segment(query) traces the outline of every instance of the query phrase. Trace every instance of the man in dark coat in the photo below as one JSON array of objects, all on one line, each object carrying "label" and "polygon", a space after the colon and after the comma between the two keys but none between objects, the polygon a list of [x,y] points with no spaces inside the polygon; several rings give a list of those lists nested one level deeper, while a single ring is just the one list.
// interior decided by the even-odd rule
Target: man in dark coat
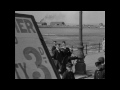
[{"label": "man in dark coat", "polygon": [[68,63],[68,59],[71,55],[70,49],[67,47],[66,48],[62,48],[62,56],[63,56],[62,60],[62,64],[61,73],[64,73],[66,69],[66,64]]},{"label": "man in dark coat", "polygon": [[74,72],[73,74],[72,68],[72,64],[71,63],[67,63],[66,66],[66,70],[63,74],[62,79],[75,79]]},{"label": "man in dark coat", "polygon": [[56,48],[53,52],[53,56],[52,56],[57,62],[57,68],[58,70],[61,69],[62,59],[62,55],[60,49],[60,45],[58,44],[57,43]]},{"label": "man in dark coat", "polygon": [[97,67],[99,68],[95,71],[94,75],[94,79],[105,79],[105,64],[102,63],[104,63],[104,59],[105,58],[102,57],[98,58],[98,62],[95,63],[96,67]]}]

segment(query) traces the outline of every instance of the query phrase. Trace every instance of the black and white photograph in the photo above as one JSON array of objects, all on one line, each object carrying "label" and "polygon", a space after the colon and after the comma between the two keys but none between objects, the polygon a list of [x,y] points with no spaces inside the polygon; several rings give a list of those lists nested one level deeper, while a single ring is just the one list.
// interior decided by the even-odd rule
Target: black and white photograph
[{"label": "black and white photograph", "polygon": [[15,79],[105,79],[105,11],[15,11]]}]

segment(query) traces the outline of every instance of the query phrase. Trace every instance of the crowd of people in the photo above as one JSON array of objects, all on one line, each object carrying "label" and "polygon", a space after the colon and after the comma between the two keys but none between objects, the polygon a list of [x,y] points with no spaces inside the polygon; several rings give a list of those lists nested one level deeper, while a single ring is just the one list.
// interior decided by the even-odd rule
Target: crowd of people
[{"label": "crowd of people", "polygon": [[58,71],[62,77],[62,79],[69,79],[67,78],[71,79],[75,79],[74,74],[72,70],[72,66],[73,66],[72,60],[78,59],[77,58],[75,55],[74,57],[72,56],[73,50],[73,48],[70,48],[67,46],[65,41],[62,42],[62,44],[58,43],[56,42],[58,41],[54,41],[54,46],[52,48],[52,59],[54,60],[55,64],[56,67]]},{"label": "crowd of people", "polygon": [[[56,42],[58,41],[54,41],[54,45],[52,47],[52,51],[51,49],[52,53],[52,58],[58,71],[62,78],[63,79],[75,79],[74,73],[72,69],[73,65],[73,62],[71,62],[75,60],[79,58],[76,56],[72,56],[73,54],[73,48],[74,47],[70,48],[67,46],[65,41],[62,42],[62,44],[58,43]],[[95,66],[99,69],[95,70],[94,75],[94,79],[105,79],[105,61],[104,57],[100,57],[96,63],[95,61]],[[105,37],[102,42],[102,48],[105,53]]]}]

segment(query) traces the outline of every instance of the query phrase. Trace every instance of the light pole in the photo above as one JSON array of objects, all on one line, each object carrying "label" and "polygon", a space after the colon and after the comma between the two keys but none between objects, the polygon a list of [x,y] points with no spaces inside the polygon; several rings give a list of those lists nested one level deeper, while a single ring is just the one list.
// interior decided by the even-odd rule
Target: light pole
[{"label": "light pole", "polygon": [[77,56],[80,58],[77,60],[77,62],[75,66],[75,74],[86,74],[86,64],[84,63],[84,59],[85,57],[83,51],[84,49],[82,37],[83,37],[82,34],[82,13],[84,12],[80,11],[79,12],[79,44]]}]

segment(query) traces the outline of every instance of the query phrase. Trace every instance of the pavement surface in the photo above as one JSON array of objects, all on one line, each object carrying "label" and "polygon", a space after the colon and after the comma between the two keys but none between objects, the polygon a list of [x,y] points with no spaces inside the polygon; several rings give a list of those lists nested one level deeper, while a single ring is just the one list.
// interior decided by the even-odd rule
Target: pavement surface
[{"label": "pavement surface", "polygon": [[[93,76],[94,78],[94,73],[97,68],[96,69],[95,63],[98,59],[100,57],[104,57],[105,58],[104,52],[99,52],[101,53],[97,53],[86,55],[86,56],[84,60],[86,65],[86,69],[87,75],[75,75],[75,78],[78,79],[94,79]],[[75,72],[75,64],[73,67],[73,71]]]},{"label": "pavement surface", "polygon": [[[84,59],[86,66],[86,73],[88,74],[84,75],[75,75],[75,78],[78,79],[94,79],[94,73],[97,68],[96,69],[95,63],[98,59],[100,57],[104,57],[105,58],[104,52],[101,50],[100,52],[96,51],[88,51],[90,52],[86,55],[85,53],[85,59]],[[73,60],[73,67],[72,68],[73,72],[75,72],[75,68],[76,62],[78,60]],[[74,52],[74,54],[75,56],[77,52]],[[62,76],[61,75],[61,77],[62,77]]]}]

